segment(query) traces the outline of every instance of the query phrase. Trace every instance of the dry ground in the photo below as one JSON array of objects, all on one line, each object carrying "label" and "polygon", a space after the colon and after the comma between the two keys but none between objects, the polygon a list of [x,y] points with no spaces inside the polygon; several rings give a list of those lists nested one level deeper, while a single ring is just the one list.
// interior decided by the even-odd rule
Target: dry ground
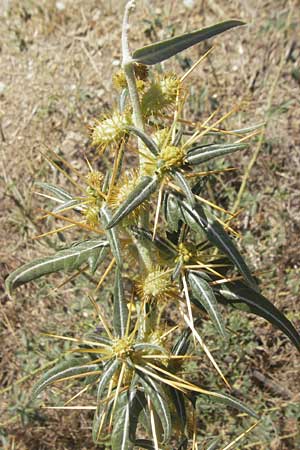
[{"label": "dry ground", "polygon": [[[33,379],[16,382],[59,355],[60,348],[39,334],[44,329],[68,330],[79,328],[86,317],[84,280],[56,292],[46,280],[23,288],[10,300],[5,293],[3,283],[8,273],[34,256],[46,254],[56,241],[32,241],[34,236],[48,228],[37,219],[37,208],[44,205],[43,200],[34,195],[34,180],[65,183],[64,179],[50,168],[41,154],[49,147],[59,152],[76,167],[84,167],[83,156],[90,153],[88,125],[115,101],[110,75],[120,64],[120,23],[123,1],[81,0],[0,0],[0,67],[1,223],[0,227],[1,303],[0,315],[1,345],[0,379],[3,388],[1,404],[0,440],[4,449],[37,450],[94,448],[90,435],[90,414],[85,412],[60,412],[40,410],[28,403]],[[195,0],[193,11],[184,6],[182,1],[137,1],[140,6],[133,26],[132,47],[164,37],[231,17],[243,18],[250,25],[216,40],[216,49],[208,62],[192,75],[190,109],[196,117],[203,118],[219,105],[224,112],[243,99],[247,105],[232,120],[236,127],[268,120],[268,126],[242,201],[245,210],[238,222],[239,230],[244,234],[250,260],[255,268],[267,270],[262,277],[264,290],[278,307],[285,311],[299,329],[300,325],[299,281],[300,219],[300,107],[300,56],[299,35],[300,27],[300,2],[294,2],[293,12],[288,1],[274,0]],[[246,359],[240,354],[240,366],[231,371],[230,353],[223,363],[235,388],[245,392],[258,408],[261,401],[266,415],[262,425],[240,448],[283,450],[300,448],[299,424],[300,418],[299,393],[300,389],[299,356],[282,335],[260,320],[245,321],[254,343]],[[217,196],[225,204],[234,203],[244,172],[259,143],[254,141],[250,152],[233,160],[239,171],[237,175],[224,177],[219,187],[227,188]],[[209,433],[221,432],[226,443],[238,434],[234,420],[209,415],[202,424]],[[203,45],[172,62],[172,67],[179,71],[203,52]],[[238,347],[246,339],[243,331],[239,331],[241,338],[235,342]],[[49,403],[55,404],[55,394],[48,396]],[[209,424],[209,417],[214,417],[215,424]]]}]

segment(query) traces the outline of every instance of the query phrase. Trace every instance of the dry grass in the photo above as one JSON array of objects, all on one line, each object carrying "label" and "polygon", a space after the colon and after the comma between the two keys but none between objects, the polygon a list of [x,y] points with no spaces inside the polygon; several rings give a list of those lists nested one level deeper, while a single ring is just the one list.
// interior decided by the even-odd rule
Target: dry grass
[{"label": "dry grass", "polygon": [[[12,301],[4,293],[3,281],[8,273],[31,258],[49,252],[46,241],[34,242],[32,237],[48,228],[37,220],[37,208],[44,203],[33,194],[35,180],[66,184],[64,178],[50,168],[41,154],[48,147],[56,150],[77,168],[84,167],[83,155],[90,155],[88,125],[115,101],[111,88],[111,73],[120,62],[120,35],[121,1],[87,0],[66,0],[59,2],[48,0],[1,0],[0,5],[0,83],[1,203],[0,219],[1,301],[1,383],[3,388],[14,386],[3,396],[0,432],[5,449],[92,449],[89,413],[60,413],[27,407],[32,379],[18,385],[12,383],[58,355],[50,341],[40,337],[40,330],[51,327],[70,329],[84,319],[82,292],[74,284],[57,293],[44,281],[39,283],[39,287],[27,286],[21,289]],[[291,6],[285,1],[249,0],[227,2],[223,0],[197,0],[194,11],[187,10],[181,1],[155,1],[143,2],[134,26],[133,47],[167,35],[174,25],[177,33],[230,17],[239,17],[250,23],[248,27],[216,40],[217,46],[207,64],[201,66],[191,77],[191,110],[197,117],[203,117],[218,105],[224,112],[243,99],[245,106],[233,119],[234,126],[257,123],[270,118],[259,156],[253,168],[242,203],[246,208],[239,221],[239,229],[245,236],[252,263],[256,268],[271,269],[263,278],[265,290],[276,305],[287,312],[296,325],[300,325],[298,290],[299,281],[300,219],[300,144],[299,131],[300,115],[299,34],[299,3],[295,6],[290,28],[284,29]],[[281,335],[269,326],[258,320],[251,322],[257,347],[248,363],[247,372],[253,383],[252,392],[259,386],[271,406],[281,412],[273,425],[269,448],[276,450],[300,448],[300,437],[297,433],[297,419],[284,415],[284,405],[299,401],[299,357]],[[232,159],[240,169],[239,175],[223,177],[229,196],[219,200],[233,203],[241,183],[243,171],[248,165],[251,154]],[[282,56],[284,63],[269,110],[268,99]],[[184,55],[194,61],[204,50],[200,46]],[[260,441],[248,448],[267,449]],[[181,70],[177,59],[171,63],[177,70]],[[51,245],[62,244],[60,240],[52,240]],[[151,23],[141,20],[147,16]],[[181,65],[187,62],[181,57]]]}]

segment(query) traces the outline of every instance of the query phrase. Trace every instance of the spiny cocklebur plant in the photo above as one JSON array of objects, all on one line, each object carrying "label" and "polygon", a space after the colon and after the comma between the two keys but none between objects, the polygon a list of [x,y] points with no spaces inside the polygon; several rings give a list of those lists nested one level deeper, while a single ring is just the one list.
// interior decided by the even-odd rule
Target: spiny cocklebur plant
[{"label": "spiny cocklebur plant", "polygon": [[[230,386],[201,336],[201,323],[207,319],[212,321],[222,341],[228,333],[221,312],[225,309],[219,304],[248,311],[262,317],[281,330],[300,351],[300,336],[289,320],[268,300],[260,293],[257,278],[252,274],[234,241],[235,231],[232,227],[233,214],[209,200],[207,181],[222,171],[213,168],[210,161],[249,148],[247,142],[257,131],[258,126],[230,131],[222,129],[219,124],[237,109],[214,121],[214,113],[201,124],[184,119],[184,107],[187,96],[186,81],[192,70],[204,59],[208,52],[181,78],[175,74],[150,71],[151,67],[204,40],[244,23],[232,20],[146,46],[131,53],[128,45],[129,13],[136,5],[130,0],[125,9],[122,33],[123,68],[112,79],[120,93],[118,108],[95,122],[92,131],[92,141],[97,153],[93,165],[105,158],[112,162],[104,174],[88,163],[87,174],[79,172],[58,155],[53,154],[79,178],[80,192],[72,194],[58,186],[45,183],[37,183],[44,195],[57,204],[44,215],[67,221],[67,225],[45,234],[63,233],[76,226],[84,233],[82,239],[50,256],[41,258],[23,265],[8,277],[7,286],[9,291],[41,276],[60,271],[75,271],[75,276],[89,269],[93,277],[99,271],[99,282],[89,297],[100,323],[88,325],[94,331],[75,337],[51,335],[71,342],[75,347],[38,381],[34,389],[34,396],[39,395],[46,387],[63,381],[84,383],[80,391],[68,401],[68,405],[88,390],[93,397],[95,410],[92,435],[96,443],[110,446],[114,450],[139,448],[152,449],[196,449],[198,417],[194,414],[203,396],[257,419],[256,412],[228,393]],[[201,360],[197,345],[225,384],[225,392],[206,387],[205,373],[199,373],[199,385],[191,382],[185,370],[186,362]],[[113,302],[111,320],[106,317],[110,307],[103,299],[103,285],[113,278]],[[62,166],[52,161],[62,173]],[[173,324],[168,318],[173,310]]]}]

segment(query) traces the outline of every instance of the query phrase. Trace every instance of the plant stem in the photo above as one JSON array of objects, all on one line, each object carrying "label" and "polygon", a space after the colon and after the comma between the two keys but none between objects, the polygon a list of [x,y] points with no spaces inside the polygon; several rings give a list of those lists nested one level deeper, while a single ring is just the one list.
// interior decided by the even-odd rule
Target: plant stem
[{"label": "plant stem", "polygon": [[[136,127],[144,131],[144,124],[136,81],[132,57],[130,54],[128,41],[129,19],[130,12],[136,7],[134,0],[130,0],[125,7],[122,29],[122,65],[126,78],[130,99],[133,111],[133,122]],[[145,266],[148,270],[152,267],[151,258],[148,250],[142,241],[138,241],[133,239],[139,252]],[[147,161],[147,155],[151,156],[148,149],[144,146],[142,141],[138,137],[138,146],[139,148],[145,156],[140,155],[139,160],[139,171],[141,175],[143,175],[145,164]],[[147,209],[141,212],[140,222],[141,226],[148,228],[149,222],[149,215]]]}]

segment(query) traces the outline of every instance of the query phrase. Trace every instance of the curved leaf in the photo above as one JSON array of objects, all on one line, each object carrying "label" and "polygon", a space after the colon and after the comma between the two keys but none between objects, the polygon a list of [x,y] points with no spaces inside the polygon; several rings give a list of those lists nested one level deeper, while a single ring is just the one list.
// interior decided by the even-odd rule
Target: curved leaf
[{"label": "curved leaf", "polygon": [[142,448],[147,450],[162,450],[160,447],[157,449],[154,442],[150,440],[146,439],[137,439],[135,442],[135,446],[137,446],[137,448]]},{"label": "curved leaf", "polygon": [[187,153],[186,162],[189,164],[195,165],[206,162],[217,157],[221,157],[225,155],[230,154],[248,147],[248,144],[239,143],[233,144],[214,144],[213,145],[197,147],[192,149]]},{"label": "curved leaf", "polygon": [[181,214],[175,196],[169,193],[165,194],[163,206],[164,206],[164,216],[169,228],[173,231],[177,232],[178,228],[178,223],[181,218]]},{"label": "curved leaf", "polygon": [[98,385],[97,392],[97,402],[100,402],[107,386],[120,364],[118,360],[114,359],[114,360],[110,361],[104,366],[102,374]]},{"label": "curved leaf", "polygon": [[181,173],[179,170],[173,170],[171,172],[175,180],[184,193],[188,201],[192,208],[195,206],[195,198],[193,193],[188,183],[185,178]]},{"label": "curved leaf", "polygon": [[208,39],[225,31],[237,26],[244,25],[244,22],[237,20],[228,20],[206,28],[201,29],[172,38],[149,45],[137,50],[133,54],[133,60],[136,62],[147,65],[152,65],[163,61],[192,46],[200,42]]},{"label": "curved leaf", "polygon": [[52,184],[43,182],[36,182],[35,184],[43,189],[47,190],[48,191],[53,195],[56,200],[60,202],[64,202],[73,200],[73,196],[66,191],[62,188]]},{"label": "curved leaf", "polygon": [[60,271],[71,271],[79,268],[84,262],[88,262],[93,270],[95,269],[95,259],[98,259],[102,249],[108,245],[107,241],[93,239],[76,244],[66,249],[60,250],[54,255],[37,259],[22,266],[9,275],[6,281],[6,286],[9,292],[18,287],[28,282],[36,279],[44,275]]},{"label": "curved leaf", "polygon": [[186,414],[186,410],[184,396],[181,391],[178,390],[172,387],[169,388],[173,404],[174,404],[176,411],[177,414],[176,419],[180,425],[181,431],[183,432],[186,426],[187,418]]},{"label": "curved leaf", "polygon": [[194,272],[189,272],[188,276],[188,280],[192,290],[194,296],[206,310],[216,327],[222,336],[226,337],[225,327],[222,318],[218,309],[218,306],[213,289],[210,286],[206,281]]},{"label": "curved leaf", "polygon": [[163,428],[164,434],[163,443],[167,442],[171,436],[172,428],[171,417],[167,399],[162,387],[149,376],[143,373],[139,372],[140,377],[140,381],[146,393],[150,398],[154,408],[160,420],[161,424]]},{"label": "curved leaf", "polygon": [[128,316],[128,312],[127,305],[125,301],[124,291],[123,286],[122,278],[120,270],[117,267],[115,275],[114,296],[113,322],[113,326],[116,337],[120,338],[125,336],[127,324]]},{"label": "curved leaf", "polygon": [[114,257],[119,268],[121,269],[123,265],[121,249],[120,243],[116,229],[107,229],[107,225],[108,225],[111,219],[111,213],[107,206],[103,206],[105,207],[102,207],[100,212],[101,216],[101,219],[103,223],[106,228],[106,235],[110,245],[111,251]]},{"label": "curved leaf", "polygon": [[66,380],[75,377],[86,377],[90,375],[93,375],[95,371],[99,371],[101,374],[100,365],[98,364],[82,364],[82,360],[79,360],[75,358],[69,359],[71,360],[64,361],[48,371],[47,371],[35,385],[32,393],[33,397],[38,396],[48,385],[52,384],[57,381]]},{"label": "curved leaf", "polygon": [[143,228],[136,227],[132,227],[131,229],[136,237],[139,239],[144,239],[153,245],[160,252],[162,256],[168,259],[169,259],[173,258],[177,256],[177,249],[170,245],[168,241],[156,235],[153,241],[153,237],[152,233],[147,230]]},{"label": "curved leaf", "polygon": [[146,351],[147,353],[151,352],[162,354],[168,354],[167,350],[164,348],[156,344],[149,343],[145,342],[147,343],[138,343],[133,345],[133,347],[134,351],[139,352],[141,352]]},{"label": "curved leaf", "polygon": [[150,197],[150,196],[157,188],[159,183],[157,177],[153,177],[145,176],[141,181],[134,189],[129,195],[122,205],[119,207],[111,219],[106,225],[106,229],[110,229],[116,225],[125,217],[129,214],[141,204]]},{"label": "curved leaf", "polygon": [[154,156],[158,156],[160,150],[154,140],[143,131],[133,126],[126,126],[126,130],[127,130],[133,133],[141,139],[145,145],[151,152]]},{"label": "curved leaf", "polygon": [[273,325],[281,330],[290,340],[300,352],[300,335],[290,321],[267,299],[259,293],[241,283],[230,283],[229,285],[219,288],[217,292],[221,295],[227,304],[229,304],[238,309],[242,309],[246,304],[250,312],[263,318]]},{"label": "curved leaf", "polygon": [[111,439],[111,450],[129,450],[133,449],[134,445],[130,438],[130,406],[129,395],[128,391],[123,393],[119,394],[116,407],[114,414],[114,421],[112,434]]},{"label": "curved leaf", "polygon": [[172,354],[177,356],[186,354],[190,343],[190,339],[191,333],[192,331],[190,327],[187,327],[178,338],[174,345],[172,349]]},{"label": "curved leaf", "polygon": [[253,417],[258,420],[260,418],[259,417],[252,408],[249,407],[239,400],[232,396],[231,395],[217,392],[211,392],[210,399],[211,401],[224,404],[238,410],[239,411]]}]

